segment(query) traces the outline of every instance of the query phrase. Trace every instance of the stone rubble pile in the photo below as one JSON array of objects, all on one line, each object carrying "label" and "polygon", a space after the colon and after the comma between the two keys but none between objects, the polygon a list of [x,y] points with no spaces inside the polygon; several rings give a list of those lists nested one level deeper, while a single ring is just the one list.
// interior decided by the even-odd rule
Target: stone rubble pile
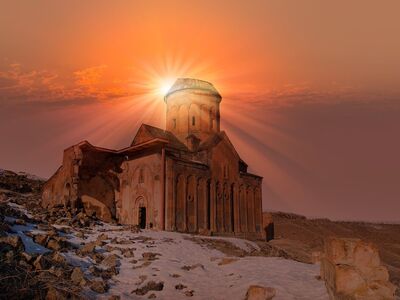
[{"label": "stone rubble pile", "polygon": [[378,249],[371,243],[356,239],[331,237],[327,239],[326,238],[324,252],[321,259],[321,277],[325,282],[330,298],[337,300],[384,300],[395,299],[395,286],[389,282],[389,276],[387,268],[381,264]]}]

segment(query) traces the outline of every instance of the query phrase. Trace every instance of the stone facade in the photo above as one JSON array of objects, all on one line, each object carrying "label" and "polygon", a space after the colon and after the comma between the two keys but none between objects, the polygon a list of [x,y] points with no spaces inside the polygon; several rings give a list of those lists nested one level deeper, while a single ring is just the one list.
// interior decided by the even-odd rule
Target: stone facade
[{"label": "stone facade", "polygon": [[247,172],[247,165],[239,156],[225,132],[220,130],[220,108],[221,96],[211,83],[195,79],[182,78],[177,80],[165,97],[167,107],[166,130],[143,124],[139,129],[131,145],[121,150],[113,150],[96,147],[85,141],[64,150],[63,164],[45,185],[42,200],[44,206],[64,205],[83,206],[87,212],[92,213],[107,221],[115,219],[124,224],[137,224],[143,227],[174,231],[224,235],[232,235],[259,239],[262,235],[262,177]]}]

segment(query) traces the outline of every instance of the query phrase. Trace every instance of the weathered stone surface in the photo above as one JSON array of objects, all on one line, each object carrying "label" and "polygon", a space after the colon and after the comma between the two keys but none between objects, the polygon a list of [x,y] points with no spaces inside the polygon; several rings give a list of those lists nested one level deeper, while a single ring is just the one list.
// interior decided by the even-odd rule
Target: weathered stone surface
[{"label": "weathered stone surface", "polygon": [[47,244],[47,248],[51,249],[52,250],[59,251],[62,247],[59,241],[58,241],[54,239],[50,239]]},{"label": "weathered stone surface", "polygon": [[66,291],[59,290],[53,287],[50,287],[47,292],[45,300],[61,300],[68,299],[68,293],[64,292]]},{"label": "weathered stone surface", "polygon": [[53,253],[52,259],[53,261],[58,263],[61,264],[66,264],[66,260],[65,257],[58,252],[57,251]]},{"label": "weathered stone surface", "polygon": [[134,251],[131,250],[133,249],[125,249],[123,250],[122,251],[122,255],[126,258],[130,258],[134,257]]},{"label": "weathered stone surface", "polygon": [[119,259],[117,255],[115,254],[111,254],[107,256],[102,262],[103,265],[109,268],[116,267],[119,265]]},{"label": "weathered stone surface", "polygon": [[325,257],[330,261],[335,264],[343,264],[352,265],[363,268],[366,267],[376,267],[380,265],[380,260],[378,250],[372,243],[368,243],[360,240],[361,239],[337,238],[328,238],[325,244]]},{"label": "weathered stone surface", "polygon": [[47,246],[46,245],[48,238],[48,236],[43,234],[37,234],[39,235],[35,235],[33,239],[35,243],[39,244],[43,246]]},{"label": "weathered stone surface", "polygon": [[357,300],[386,300],[395,299],[394,295],[395,293],[396,287],[391,283],[387,281],[374,281],[369,284],[367,288],[357,291],[354,295],[354,299]]},{"label": "weathered stone surface", "polygon": [[76,284],[80,284],[85,278],[84,279],[84,274],[80,267],[75,267],[73,270],[73,271],[70,278],[71,278],[72,282],[74,282]]},{"label": "weathered stone surface", "polygon": [[95,251],[96,243],[97,242],[90,242],[86,244],[80,249],[80,253],[84,255],[86,254],[93,253]]},{"label": "weathered stone surface", "polygon": [[246,300],[269,300],[273,298],[276,294],[276,292],[274,288],[255,285],[251,285],[248,289],[246,295]]},{"label": "weathered stone surface", "polygon": [[100,234],[97,238],[97,240],[104,241],[104,240],[108,240],[109,238],[107,234],[104,233]]},{"label": "weathered stone surface", "polygon": [[163,290],[164,286],[164,284],[165,283],[161,282],[150,281],[142,287],[134,290],[130,293],[134,293],[138,295],[142,296],[146,294],[150,291],[159,291]]},{"label": "weathered stone surface", "polygon": [[9,245],[16,249],[24,249],[24,247],[22,241],[20,237],[16,235],[9,235],[5,237],[0,237],[0,243],[8,244]]},{"label": "weathered stone surface", "polygon": [[43,255],[39,255],[36,259],[33,264],[36,270],[43,270],[48,268],[48,262],[44,256]]},{"label": "weathered stone surface", "polygon": [[331,299],[394,299],[395,287],[389,281],[389,275],[386,267],[380,265],[380,260],[378,250],[373,244],[356,239],[336,238],[328,238],[325,242],[325,252],[321,261],[321,276],[325,281]]},{"label": "weathered stone surface", "polygon": [[106,283],[102,280],[94,280],[89,284],[90,289],[98,293],[105,293],[108,289],[108,287]]},{"label": "weathered stone surface", "polygon": [[158,259],[157,256],[157,255],[161,255],[159,253],[146,252],[142,253],[142,255],[143,259],[149,261],[153,261]]}]

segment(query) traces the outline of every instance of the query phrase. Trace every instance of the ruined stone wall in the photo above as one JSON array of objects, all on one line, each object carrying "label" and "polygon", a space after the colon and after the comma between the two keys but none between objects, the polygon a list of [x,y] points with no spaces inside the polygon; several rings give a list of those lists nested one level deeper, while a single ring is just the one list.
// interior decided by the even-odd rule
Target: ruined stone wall
[{"label": "ruined stone wall", "polygon": [[118,155],[110,152],[98,150],[90,145],[81,145],[82,157],[79,163],[78,199],[78,205],[82,205],[84,207],[87,214],[94,214],[99,218],[108,222],[116,217],[115,198],[116,193],[119,191],[119,184],[117,175],[120,171],[119,166],[121,159]]},{"label": "ruined stone wall", "polygon": [[80,159],[82,154],[78,146],[73,146],[66,149],[63,154],[63,161],[62,165],[50,179],[44,185],[42,196],[42,206],[47,207],[51,207],[57,205],[70,205],[75,202],[78,196],[78,187],[77,183],[78,169],[78,162]]},{"label": "ruined stone wall", "polygon": [[156,229],[162,229],[162,206],[163,196],[162,191],[163,183],[162,164],[163,162],[161,153],[155,153],[149,155],[136,158],[133,160],[124,161],[121,165],[122,172],[119,177],[120,187],[120,192],[116,201],[118,218],[121,223],[139,225],[139,211],[140,207],[146,207],[146,228],[152,227]]}]

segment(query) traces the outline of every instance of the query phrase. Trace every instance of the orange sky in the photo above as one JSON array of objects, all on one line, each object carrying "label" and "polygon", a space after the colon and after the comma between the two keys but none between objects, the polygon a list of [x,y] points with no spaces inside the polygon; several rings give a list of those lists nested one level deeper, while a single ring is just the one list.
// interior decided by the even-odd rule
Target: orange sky
[{"label": "orange sky", "polygon": [[158,89],[163,82],[182,76],[195,77],[213,82],[222,95],[222,125],[252,170],[264,176],[264,208],[291,211],[313,216],[325,216],[339,219],[400,220],[400,170],[400,142],[398,138],[400,127],[400,41],[398,34],[400,27],[400,2],[394,1],[181,1],[50,1],[1,1],[0,10],[0,168],[28,171],[43,176],[50,176],[60,164],[63,148],[85,139],[99,146],[119,148],[129,144],[141,122],[163,127],[164,105]]}]

